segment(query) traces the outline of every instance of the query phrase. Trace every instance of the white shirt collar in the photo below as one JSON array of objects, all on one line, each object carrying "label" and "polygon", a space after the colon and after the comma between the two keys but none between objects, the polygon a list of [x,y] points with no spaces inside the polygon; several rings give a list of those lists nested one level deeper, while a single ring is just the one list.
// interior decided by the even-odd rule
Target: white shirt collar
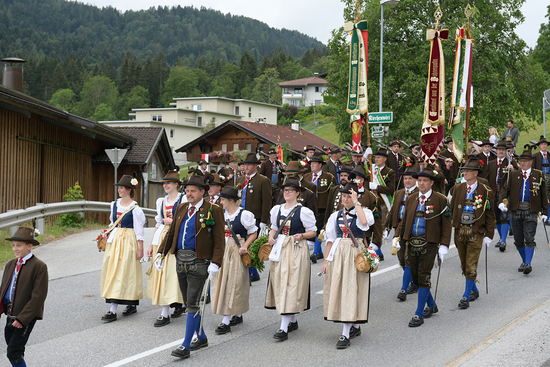
[{"label": "white shirt collar", "polygon": [[204,199],[202,199],[195,205],[191,205],[191,203],[189,203],[189,208],[193,206],[195,207],[195,213],[199,211],[199,210],[203,204],[204,203]]},{"label": "white shirt collar", "polygon": [[330,159],[333,163],[335,166],[337,163],[337,161],[334,161],[331,157]]},{"label": "white shirt collar", "polygon": [[423,194],[421,192],[417,193],[420,195],[418,197],[420,201],[420,196],[424,195],[425,197],[425,201],[427,201],[431,195],[432,193],[432,189],[430,189],[427,193]]},{"label": "white shirt collar", "polygon": [[32,251],[24,257],[23,256],[22,261],[23,259],[22,264],[25,264],[33,255]]},{"label": "white shirt collar", "polygon": [[470,192],[474,192],[476,189],[478,185],[478,181],[476,180],[474,184],[470,185],[467,184],[467,188],[470,188]]},{"label": "white shirt collar", "polygon": [[251,180],[256,174],[257,173],[254,173],[250,175],[245,175],[245,180],[246,178],[246,177],[250,177]]},{"label": "white shirt collar", "polygon": [[529,178],[531,172],[531,168],[527,169],[529,170],[523,171],[522,169],[522,174],[525,172]]}]

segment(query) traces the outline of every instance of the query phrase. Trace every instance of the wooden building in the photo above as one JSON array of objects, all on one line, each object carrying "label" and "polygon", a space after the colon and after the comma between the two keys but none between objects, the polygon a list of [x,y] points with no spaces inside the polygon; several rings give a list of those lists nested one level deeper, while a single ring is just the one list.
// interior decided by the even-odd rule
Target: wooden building
[{"label": "wooden building", "polygon": [[271,146],[275,145],[279,142],[281,146],[288,142],[291,151],[297,159],[302,153],[306,145],[311,145],[320,149],[324,146],[332,147],[334,144],[307,131],[296,127],[264,124],[264,123],[228,120],[221,125],[176,150],[176,152],[186,152],[189,161],[200,161],[201,155],[207,153],[212,154],[210,161],[211,168],[227,162],[227,157],[231,152],[239,150],[268,152]]}]

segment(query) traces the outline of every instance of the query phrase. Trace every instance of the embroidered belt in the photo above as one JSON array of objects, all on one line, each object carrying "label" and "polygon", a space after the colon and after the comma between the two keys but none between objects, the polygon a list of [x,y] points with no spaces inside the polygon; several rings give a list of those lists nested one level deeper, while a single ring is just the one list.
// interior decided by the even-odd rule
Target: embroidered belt
[{"label": "embroidered belt", "polygon": [[415,213],[415,217],[418,218],[424,218],[425,216],[425,212],[423,211],[417,210]]},{"label": "embroidered belt", "polygon": [[423,237],[411,237],[409,240],[409,244],[413,247],[417,248],[425,246],[427,243],[426,239]]},{"label": "embroidered belt", "polygon": [[466,225],[471,225],[475,223],[475,217],[474,213],[463,212],[461,215],[461,224]]},{"label": "embroidered belt", "polygon": [[543,162],[542,167],[550,167],[550,164],[546,163],[544,163]]},{"label": "embroidered belt", "polygon": [[465,206],[474,206],[474,200],[470,199],[466,199],[464,205]]},{"label": "embroidered belt", "polygon": [[518,209],[518,210],[525,211],[530,211],[530,203],[528,202],[519,202]]},{"label": "embroidered belt", "polygon": [[195,250],[187,249],[181,249],[177,250],[176,255],[177,259],[184,262],[188,262],[196,260],[196,252]]}]

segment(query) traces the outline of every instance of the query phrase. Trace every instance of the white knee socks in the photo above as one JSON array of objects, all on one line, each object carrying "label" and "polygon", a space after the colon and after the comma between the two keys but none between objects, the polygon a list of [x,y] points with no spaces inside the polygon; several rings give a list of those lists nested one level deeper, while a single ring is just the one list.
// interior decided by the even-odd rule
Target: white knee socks
[{"label": "white knee socks", "polygon": [[343,335],[347,338],[349,338],[350,328],[351,330],[352,323],[343,323],[343,330],[342,335]]},{"label": "white knee socks", "polygon": [[230,323],[230,317],[232,316],[228,315],[225,315],[223,318],[222,323],[226,324],[224,325],[229,325]]},{"label": "white knee socks", "polygon": [[118,305],[117,303],[111,303],[110,313],[111,311],[114,315],[115,314],[117,313],[117,309]]},{"label": "white knee socks", "polygon": [[280,329],[284,331],[284,332],[288,332],[288,326],[291,321],[293,315],[282,315],[281,324]]},{"label": "white knee socks", "polygon": [[163,318],[168,318],[169,312],[169,307],[170,309],[169,305],[165,305],[167,306],[162,306],[161,316],[165,317]]}]

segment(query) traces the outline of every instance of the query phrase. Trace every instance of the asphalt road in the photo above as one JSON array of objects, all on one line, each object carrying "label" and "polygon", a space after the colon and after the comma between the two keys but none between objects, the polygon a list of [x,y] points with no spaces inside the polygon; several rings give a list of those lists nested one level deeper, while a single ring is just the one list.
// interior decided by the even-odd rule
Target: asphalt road
[{"label": "asphalt road", "polygon": [[[372,276],[369,323],[362,326],[362,335],[352,341],[348,350],[336,350],[335,345],[341,333],[341,325],[323,320],[322,294],[323,278],[318,276],[322,263],[312,265],[311,288],[311,309],[298,315],[299,329],[291,333],[287,341],[279,342],[271,337],[281,324],[276,312],[263,308],[268,273],[261,274],[261,281],[253,283],[250,294],[250,311],[244,315],[244,323],[232,328],[232,332],[220,337],[213,332],[222,316],[212,315],[208,306],[204,323],[210,346],[191,353],[191,358],[181,361],[171,356],[169,352],[181,343],[185,329],[185,315],[162,328],[154,328],[153,323],[161,310],[145,297],[140,303],[137,314],[106,324],[99,319],[110,308],[100,296],[100,272],[103,254],[98,252],[95,246],[96,231],[71,236],[35,249],[34,253],[48,264],[50,277],[49,291],[43,320],[37,323],[27,345],[26,360],[29,366],[165,366],[222,364],[226,366],[319,366],[340,364],[345,365],[382,366],[536,366],[550,363],[550,354],[548,328],[550,324],[550,256],[543,226],[539,224],[536,240],[539,246],[533,261],[533,272],[527,276],[516,271],[521,261],[513,245],[513,237],[508,239],[508,250],[502,254],[492,244],[488,251],[489,293],[485,293],[485,250],[482,255],[478,269],[481,295],[466,311],[456,307],[465,288],[456,249],[452,247],[441,269],[437,298],[439,312],[418,328],[409,328],[408,323],[416,308],[417,295],[412,295],[403,303],[395,298],[400,288],[402,272],[387,243],[383,248],[386,258],[379,271]],[[152,238],[152,229],[146,229],[146,242]],[[438,269],[434,269],[432,279],[434,285]],[[7,360],[0,357],[1,365],[7,365]],[[144,280],[146,267],[150,264],[143,264]]]}]

